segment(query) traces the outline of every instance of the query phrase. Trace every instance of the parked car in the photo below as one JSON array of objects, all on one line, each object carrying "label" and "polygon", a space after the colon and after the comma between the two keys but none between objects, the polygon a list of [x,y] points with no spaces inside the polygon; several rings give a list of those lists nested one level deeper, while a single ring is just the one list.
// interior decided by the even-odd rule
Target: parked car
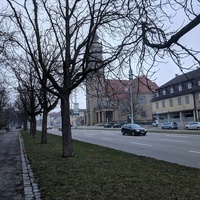
[{"label": "parked car", "polygon": [[121,127],[121,131],[122,135],[127,135],[125,134],[131,135],[135,135],[133,136],[140,135],[144,135],[142,136],[146,135],[147,132],[146,129],[137,124],[133,124],[129,123],[130,124],[125,124]]},{"label": "parked car", "polygon": [[158,125],[158,120],[155,120],[152,124],[152,126],[157,127]]},{"label": "parked car", "polygon": [[122,125],[119,123],[117,123],[113,125],[113,128],[121,128]]},{"label": "parked car", "polygon": [[113,125],[109,123],[105,123],[107,124],[104,124],[104,128],[111,128],[112,126]]},{"label": "parked car", "polygon": [[52,129],[52,127],[53,126],[49,125],[48,124],[47,129]]},{"label": "parked car", "polygon": [[190,130],[200,130],[200,122],[194,122],[187,124],[185,127],[185,129]]},{"label": "parked car", "polygon": [[175,122],[166,122],[168,123],[164,123],[161,128],[164,129],[178,129],[178,124]]},{"label": "parked car", "polygon": [[16,125],[15,129],[16,128],[17,129],[21,129],[22,128],[21,125]]}]

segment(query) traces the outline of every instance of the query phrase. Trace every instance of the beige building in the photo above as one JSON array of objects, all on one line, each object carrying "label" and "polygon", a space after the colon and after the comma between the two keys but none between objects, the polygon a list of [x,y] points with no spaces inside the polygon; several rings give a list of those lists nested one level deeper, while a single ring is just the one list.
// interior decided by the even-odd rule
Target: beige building
[{"label": "beige building", "polygon": [[[104,75],[104,69],[102,68],[96,71],[95,73],[91,73],[89,77],[87,77],[86,82],[86,108],[85,121],[86,125],[92,125],[118,122],[127,123],[132,118],[135,123],[143,123],[152,122],[152,105],[151,100],[155,91],[158,87],[157,84],[149,80],[145,76],[141,76],[134,79],[132,79],[133,74],[130,68],[129,75],[129,80],[114,80],[106,79]],[[102,54],[102,45],[98,40],[98,36],[95,36],[93,45],[92,46],[90,54],[91,58],[90,59],[89,68],[98,68],[99,64],[103,61]]]},{"label": "beige building", "polygon": [[160,125],[165,122],[170,121],[178,123],[179,128],[184,128],[185,125],[191,122],[200,120],[200,70],[199,68],[195,70],[181,75],[176,75],[174,79],[171,80],[157,89],[154,97],[152,100],[153,110],[153,114],[154,118],[158,119]]},{"label": "beige building", "polygon": [[[153,96],[153,93],[157,87],[158,88],[157,84],[149,80],[144,76],[142,76],[132,80],[103,80],[103,84],[97,84],[101,87],[91,90],[87,90],[86,97],[86,125],[90,125],[121,122],[124,123],[131,122],[132,113],[133,113],[133,119],[134,123],[151,123],[153,119],[152,118],[152,105],[151,100]],[[89,83],[89,89],[91,89],[91,85],[93,85],[98,82],[93,83]],[[132,96],[132,105],[131,102],[131,94]],[[131,112],[131,104],[133,112]]]}]

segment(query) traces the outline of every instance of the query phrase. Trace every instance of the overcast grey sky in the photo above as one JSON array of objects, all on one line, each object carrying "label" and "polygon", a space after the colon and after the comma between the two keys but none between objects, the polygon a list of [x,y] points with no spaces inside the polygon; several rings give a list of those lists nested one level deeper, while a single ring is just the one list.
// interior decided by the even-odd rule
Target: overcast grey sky
[{"label": "overcast grey sky", "polygon": [[[163,60],[167,63],[160,63],[154,70],[158,72],[153,76],[153,78],[159,87],[160,86],[164,84],[170,80],[175,77],[175,74],[181,74],[181,72],[179,68],[171,61],[171,59],[166,56]],[[199,25],[184,36],[179,40],[184,44],[193,48],[196,50],[200,50],[199,40],[200,26],[200,25]],[[85,108],[85,96],[84,92],[79,90],[77,97],[77,101],[80,105],[80,108]],[[180,27],[184,21],[182,17],[182,16],[181,12],[179,15],[178,13],[174,22],[174,26],[175,28]],[[189,67],[192,62],[191,58],[187,60],[185,60],[183,64],[185,68]],[[5,0],[1,0],[2,5],[7,1]],[[134,64],[133,62],[132,66],[133,72],[134,70]],[[200,66],[196,66],[192,69],[197,69],[195,68]],[[187,70],[184,70],[184,72],[187,72]]]}]

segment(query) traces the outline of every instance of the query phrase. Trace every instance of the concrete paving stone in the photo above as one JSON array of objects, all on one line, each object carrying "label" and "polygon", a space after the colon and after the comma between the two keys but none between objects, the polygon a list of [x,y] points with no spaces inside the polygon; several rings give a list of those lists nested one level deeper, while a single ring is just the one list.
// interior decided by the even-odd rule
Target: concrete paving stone
[{"label": "concrete paving stone", "polygon": [[29,187],[24,187],[24,190],[26,194],[33,194],[33,191],[31,186]]},{"label": "concrete paving stone", "polygon": [[33,172],[32,167],[27,157],[26,153],[24,149],[24,146],[22,138],[20,138],[21,152],[21,154],[22,170],[23,176],[25,200],[39,200],[41,199],[41,195],[37,184],[35,182],[34,176]]},{"label": "concrete paving stone", "polygon": [[28,176],[27,178],[24,178],[23,181],[25,182],[29,182],[30,184],[30,180]]},{"label": "concrete paving stone", "polygon": [[39,190],[38,185],[34,183],[33,182],[32,186],[34,190],[34,191]]},{"label": "concrete paving stone", "polygon": [[38,200],[42,199],[41,198],[41,195],[39,194],[37,195],[35,195],[35,199]]},{"label": "concrete paving stone", "polygon": [[28,195],[26,197],[25,195],[25,200],[34,200],[36,198],[32,195],[33,196]]},{"label": "concrete paving stone", "polygon": [[29,176],[34,177],[33,171],[31,171],[33,170],[29,171]]},{"label": "concrete paving stone", "polygon": [[28,173],[23,173],[22,175],[24,179],[29,178],[29,177]]}]

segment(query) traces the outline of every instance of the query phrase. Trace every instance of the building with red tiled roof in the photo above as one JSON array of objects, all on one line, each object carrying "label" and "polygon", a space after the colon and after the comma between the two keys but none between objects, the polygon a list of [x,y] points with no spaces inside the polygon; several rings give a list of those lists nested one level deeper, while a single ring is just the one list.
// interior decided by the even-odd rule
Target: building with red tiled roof
[{"label": "building with red tiled roof", "polygon": [[[134,122],[142,123],[143,122],[152,122],[152,105],[151,100],[153,96],[153,93],[158,87],[156,83],[151,81],[145,76],[141,76],[132,80],[132,73],[131,67],[129,73],[129,80],[122,80],[106,79],[104,73],[104,68],[100,68],[95,73],[91,73],[86,79],[86,112],[85,119],[86,125],[91,125],[109,123],[113,123],[118,122],[125,123],[129,122],[132,115],[131,122],[134,118]],[[91,61],[88,67],[91,68],[98,68],[99,61],[103,61],[102,52],[102,48],[101,43],[98,42],[98,36],[96,36],[95,41],[91,49],[91,55],[92,53]],[[94,60],[99,60],[95,64]]]},{"label": "building with red tiled roof", "polygon": [[[152,107],[151,100],[154,92],[158,87],[156,83],[151,81],[145,76],[140,77],[132,80],[122,80],[106,79],[102,84],[98,84],[101,88],[96,87],[96,89],[93,88],[92,91],[87,90],[86,97],[86,118],[85,120],[87,125],[92,125],[99,124],[120,122],[121,123],[126,123],[130,121],[131,113],[131,88],[132,90],[132,95],[133,119],[135,123],[143,123],[152,122]],[[90,83],[90,87],[96,84],[97,83]]]}]

